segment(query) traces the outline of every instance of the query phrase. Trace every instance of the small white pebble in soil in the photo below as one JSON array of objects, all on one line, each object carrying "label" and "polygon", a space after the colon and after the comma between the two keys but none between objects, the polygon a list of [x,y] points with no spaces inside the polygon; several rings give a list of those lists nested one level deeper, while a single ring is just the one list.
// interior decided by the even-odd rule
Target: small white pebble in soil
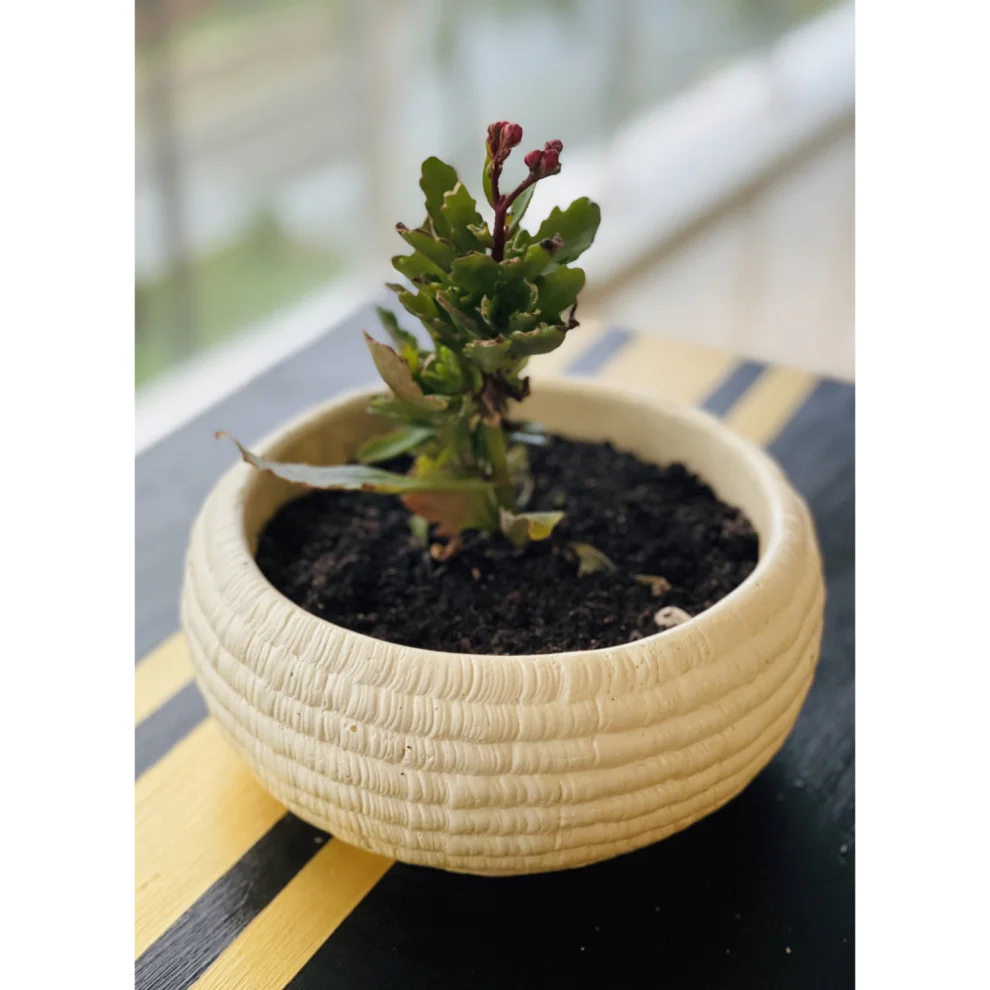
[{"label": "small white pebble in soil", "polygon": [[689,620],[691,616],[683,610],[675,606],[666,606],[654,614],[654,622],[662,629],[667,629],[672,628]]},{"label": "small white pebble in soil", "polygon": [[785,949],[786,954],[791,954],[791,949],[788,945]]}]

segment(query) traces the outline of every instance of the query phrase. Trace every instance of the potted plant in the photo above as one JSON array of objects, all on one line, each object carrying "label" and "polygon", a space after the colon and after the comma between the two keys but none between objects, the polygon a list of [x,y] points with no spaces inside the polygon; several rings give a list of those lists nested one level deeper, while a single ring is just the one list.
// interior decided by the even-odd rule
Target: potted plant
[{"label": "potted plant", "polygon": [[427,218],[419,228],[396,227],[413,252],[392,260],[408,283],[393,285],[402,306],[421,321],[429,346],[381,309],[392,346],[366,338],[388,391],[355,392],[313,409],[242,456],[210,493],[192,530],[182,600],[182,620],[200,688],[222,731],[269,791],[299,816],[348,842],[404,861],[477,874],[518,874],[584,865],[655,842],[715,810],[744,788],[778,750],[793,725],[813,677],[821,638],[824,589],[816,537],[807,508],[770,457],[705,413],[584,382],[547,381],[532,389],[524,371],[528,357],[554,349],[578,326],[574,311],[585,274],[571,263],[593,242],[600,210],[585,198],[552,213],[530,234],[521,223],[535,184],[560,170],[560,141],[525,155],[526,175],[510,192],[502,192],[505,159],[523,137],[520,126],[500,121],[489,128],[483,186],[494,217],[488,224],[452,168],[431,157],[422,166]]}]

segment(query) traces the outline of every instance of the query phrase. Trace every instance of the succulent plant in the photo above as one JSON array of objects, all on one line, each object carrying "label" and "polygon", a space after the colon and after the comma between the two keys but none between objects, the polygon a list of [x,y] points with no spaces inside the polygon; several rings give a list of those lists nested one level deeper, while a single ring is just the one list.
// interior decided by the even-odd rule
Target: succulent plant
[{"label": "succulent plant", "polygon": [[[391,346],[364,334],[376,368],[390,391],[371,400],[373,410],[396,423],[393,429],[366,442],[358,452],[359,464],[324,467],[264,461],[237,444],[245,460],[260,469],[312,488],[345,489],[397,494],[414,515],[410,526],[421,535],[434,523],[436,535],[450,542],[432,548],[438,557],[454,553],[465,530],[500,532],[518,546],[548,537],[564,513],[525,511],[531,489],[525,445],[541,441],[538,429],[509,419],[509,401],[522,401],[529,393],[529,379],[523,375],[529,358],[555,350],[576,326],[576,299],[585,282],[585,271],[571,265],[593,242],[600,220],[600,208],[583,196],[564,210],[555,207],[532,234],[521,225],[537,182],[560,171],[561,141],[551,141],[524,156],[528,174],[510,193],[500,191],[504,162],[523,138],[521,125],[498,121],[488,128],[482,186],[494,216],[489,224],[453,168],[434,156],[423,162],[420,184],[425,195],[427,216],[419,228],[395,227],[413,253],[393,257],[392,264],[409,284],[389,283],[401,306],[421,322],[433,345],[428,348],[400,325],[393,311],[377,309]],[[374,466],[402,455],[412,456],[412,468],[405,475]]]}]

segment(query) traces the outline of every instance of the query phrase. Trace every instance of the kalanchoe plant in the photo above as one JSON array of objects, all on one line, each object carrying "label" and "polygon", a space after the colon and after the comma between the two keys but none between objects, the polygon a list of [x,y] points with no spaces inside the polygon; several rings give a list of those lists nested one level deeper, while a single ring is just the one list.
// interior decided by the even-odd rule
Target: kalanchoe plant
[{"label": "kalanchoe plant", "polygon": [[[521,225],[537,182],[560,171],[561,141],[554,140],[524,156],[528,174],[511,192],[501,192],[504,163],[522,139],[521,125],[500,121],[489,126],[482,187],[494,215],[490,227],[454,169],[434,156],[423,162],[420,184],[426,199],[427,218],[414,230],[400,223],[396,229],[413,253],[392,258],[393,266],[412,285],[390,284],[403,308],[420,320],[433,344],[427,349],[385,308],[378,311],[392,347],[364,334],[375,365],[391,393],[373,398],[372,410],[394,421],[395,428],[366,442],[357,453],[360,464],[322,467],[264,461],[237,444],[248,463],[282,478],[314,488],[358,490],[397,494],[413,514],[411,528],[422,536],[435,523],[435,534],[450,541],[433,551],[443,557],[456,551],[463,531],[501,532],[518,547],[548,537],[564,513],[526,511],[532,485],[528,472],[525,444],[539,441],[539,430],[509,419],[509,400],[521,401],[529,394],[529,379],[523,376],[528,358],[555,350],[578,324],[574,314],[586,273],[571,264],[591,245],[600,221],[600,208],[583,196],[564,210],[554,208],[533,234]],[[401,455],[411,455],[414,464],[405,476],[373,466]]]}]

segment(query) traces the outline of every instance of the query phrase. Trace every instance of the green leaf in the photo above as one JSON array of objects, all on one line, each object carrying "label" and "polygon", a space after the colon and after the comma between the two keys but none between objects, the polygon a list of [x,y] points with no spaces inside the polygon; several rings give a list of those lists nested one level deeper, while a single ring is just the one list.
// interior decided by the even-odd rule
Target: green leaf
[{"label": "green leaf", "polygon": [[422,163],[422,168],[420,185],[426,197],[426,209],[433,222],[435,230],[440,237],[449,239],[451,235],[450,226],[442,211],[445,194],[454,189],[458,182],[456,169],[432,155]]},{"label": "green leaf", "polygon": [[499,280],[492,297],[492,302],[490,322],[497,331],[508,330],[508,320],[516,314],[536,311],[538,296],[537,286],[521,277],[521,261],[514,265],[502,262]]},{"label": "green leaf", "polygon": [[446,240],[436,238],[429,232],[421,228],[412,230],[399,223],[396,228],[398,232],[408,244],[421,254],[434,263],[444,272],[449,272],[451,263],[458,254],[453,245]]},{"label": "green leaf", "polygon": [[437,292],[437,302],[448,315],[457,327],[474,338],[480,338],[484,336],[482,326],[469,314],[464,312],[451,298],[448,291]]},{"label": "green leaf", "polygon": [[450,418],[446,408],[427,408],[409,403],[388,392],[372,396],[369,402],[370,410],[380,415],[400,422],[404,424],[417,424],[433,428],[441,420]]},{"label": "green leaf", "polygon": [[469,391],[476,394],[484,387],[484,381],[481,370],[471,363],[466,363],[465,368],[469,377]]},{"label": "green leaf", "polygon": [[522,227],[518,227],[515,232],[510,238],[506,245],[506,257],[514,257],[525,253],[526,249],[533,243],[533,238],[531,234]]},{"label": "green leaf", "polygon": [[538,289],[534,282],[524,279],[520,282],[516,283],[517,289],[517,294],[515,300],[518,304],[514,307],[517,312],[532,311],[537,306],[538,300]]},{"label": "green leaf", "polygon": [[428,546],[429,538],[429,521],[422,516],[411,514],[408,521],[408,526],[414,540],[418,544],[424,547]]},{"label": "green leaf", "polygon": [[568,545],[576,553],[579,562],[578,575],[580,577],[600,571],[615,571],[616,567],[610,559],[602,552],[590,544],[582,543],[572,543]]},{"label": "green leaf", "polygon": [[441,410],[446,408],[447,400],[440,396],[424,395],[419,385],[415,380],[408,363],[391,348],[374,339],[364,331],[364,337],[377,370],[394,395],[412,405],[427,410]]},{"label": "green leaf", "polygon": [[468,224],[467,228],[477,239],[482,248],[489,250],[493,247],[494,243],[492,234],[486,222],[480,225]]},{"label": "green leaf", "polygon": [[509,212],[509,229],[510,233],[517,229],[522,218],[528,208],[536,187],[536,182],[518,195],[513,202]]},{"label": "green leaf", "polygon": [[439,317],[423,321],[436,347],[444,346],[458,351],[463,345],[463,340],[457,329],[446,320]]},{"label": "green leaf", "polygon": [[549,322],[558,322],[561,313],[575,304],[578,295],[585,283],[585,273],[582,269],[560,266],[540,279],[538,283],[538,308],[543,318]]},{"label": "green leaf", "polygon": [[400,326],[394,313],[387,309],[377,305],[376,310],[382,324],[397,347],[404,352],[407,347],[418,351],[418,341],[414,335]]},{"label": "green leaf", "polygon": [[419,380],[433,392],[452,396],[459,395],[464,389],[464,380],[461,363],[452,349],[438,343],[435,352],[427,357],[419,372]]},{"label": "green leaf", "polygon": [[451,277],[461,286],[469,290],[474,298],[492,294],[499,274],[499,265],[489,254],[472,252],[454,260],[451,267]]},{"label": "green leaf", "polygon": [[425,294],[431,298],[435,298],[436,293],[449,284],[446,279],[442,279],[436,276],[425,275],[414,278],[414,284],[419,292]]},{"label": "green leaf", "polygon": [[245,461],[260,470],[287,481],[312,488],[376,492],[390,494],[425,491],[476,492],[491,491],[491,484],[479,478],[439,476],[420,478],[362,465],[344,465],[320,466],[305,464],[276,462],[260,458],[244,448],[235,438],[222,431],[216,434],[218,438],[230,439],[235,443]]},{"label": "green leaf", "polygon": [[412,293],[399,286],[399,293],[398,298],[400,303],[407,311],[425,321],[436,318],[438,314],[435,304],[428,294],[422,292]]},{"label": "green leaf", "polygon": [[485,163],[483,169],[483,191],[490,206],[494,207],[494,203],[492,185],[492,175],[491,171],[492,161],[490,155],[486,154]]},{"label": "green leaf", "polygon": [[532,356],[551,352],[563,343],[566,334],[558,327],[542,324],[531,331],[513,332],[508,336],[511,343],[511,352],[514,357]]},{"label": "green leaf", "polygon": [[586,197],[582,197],[572,202],[564,212],[555,207],[541,225],[533,240],[538,241],[559,235],[564,242],[554,255],[553,260],[561,265],[574,260],[592,244],[600,222],[600,208]]},{"label": "green leaf", "polygon": [[548,538],[556,526],[565,515],[561,512],[540,512],[515,514],[505,509],[500,509],[499,514],[500,527],[505,536],[517,547],[522,548],[532,541],[538,541]]},{"label": "green leaf", "polygon": [[491,374],[499,368],[508,354],[511,346],[510,341],[503,338],[493,338],[473,341],[465,345],[463,352],[465,357],[487,373]]},{"label": "green leaf", "polygon": [[551,263],[551,256],[548,251],[539,244],[533,244],[528,247],[519,264],[518,270],[524,278],[532,280],[542,273]]},{"label": "green leaf", "polygon": [[469,225],[477,226],[483,224],[483,219],[477,210],[475,201],[463,184],[459,182],[452,191],[445,193],[442,209],[442,213],[449,225],[451,239],[463,252],[480,250],[481,246],[476,236],[468,229]]},{"label": "green leaf", "polygon": [[437,264],[418,251],[410,255],[399,255],[392,258],[393,267],[409,280],[429,275],[445,276],[445,271]]},{"label": "green leaf", "polygon": [[410,424],[398,428],[389,432],[371,437],[360,446],[357,456],[361,464],[368,464],[390,459],[408,452],[434,436],[433,429],[426,426]]},{"label": "green leaf", "polygon": [[541,321],[540,313],[517,313],[510,316],[508,323],[508,330],[510,333],[515,332],[522,332],[534,329]]}]

